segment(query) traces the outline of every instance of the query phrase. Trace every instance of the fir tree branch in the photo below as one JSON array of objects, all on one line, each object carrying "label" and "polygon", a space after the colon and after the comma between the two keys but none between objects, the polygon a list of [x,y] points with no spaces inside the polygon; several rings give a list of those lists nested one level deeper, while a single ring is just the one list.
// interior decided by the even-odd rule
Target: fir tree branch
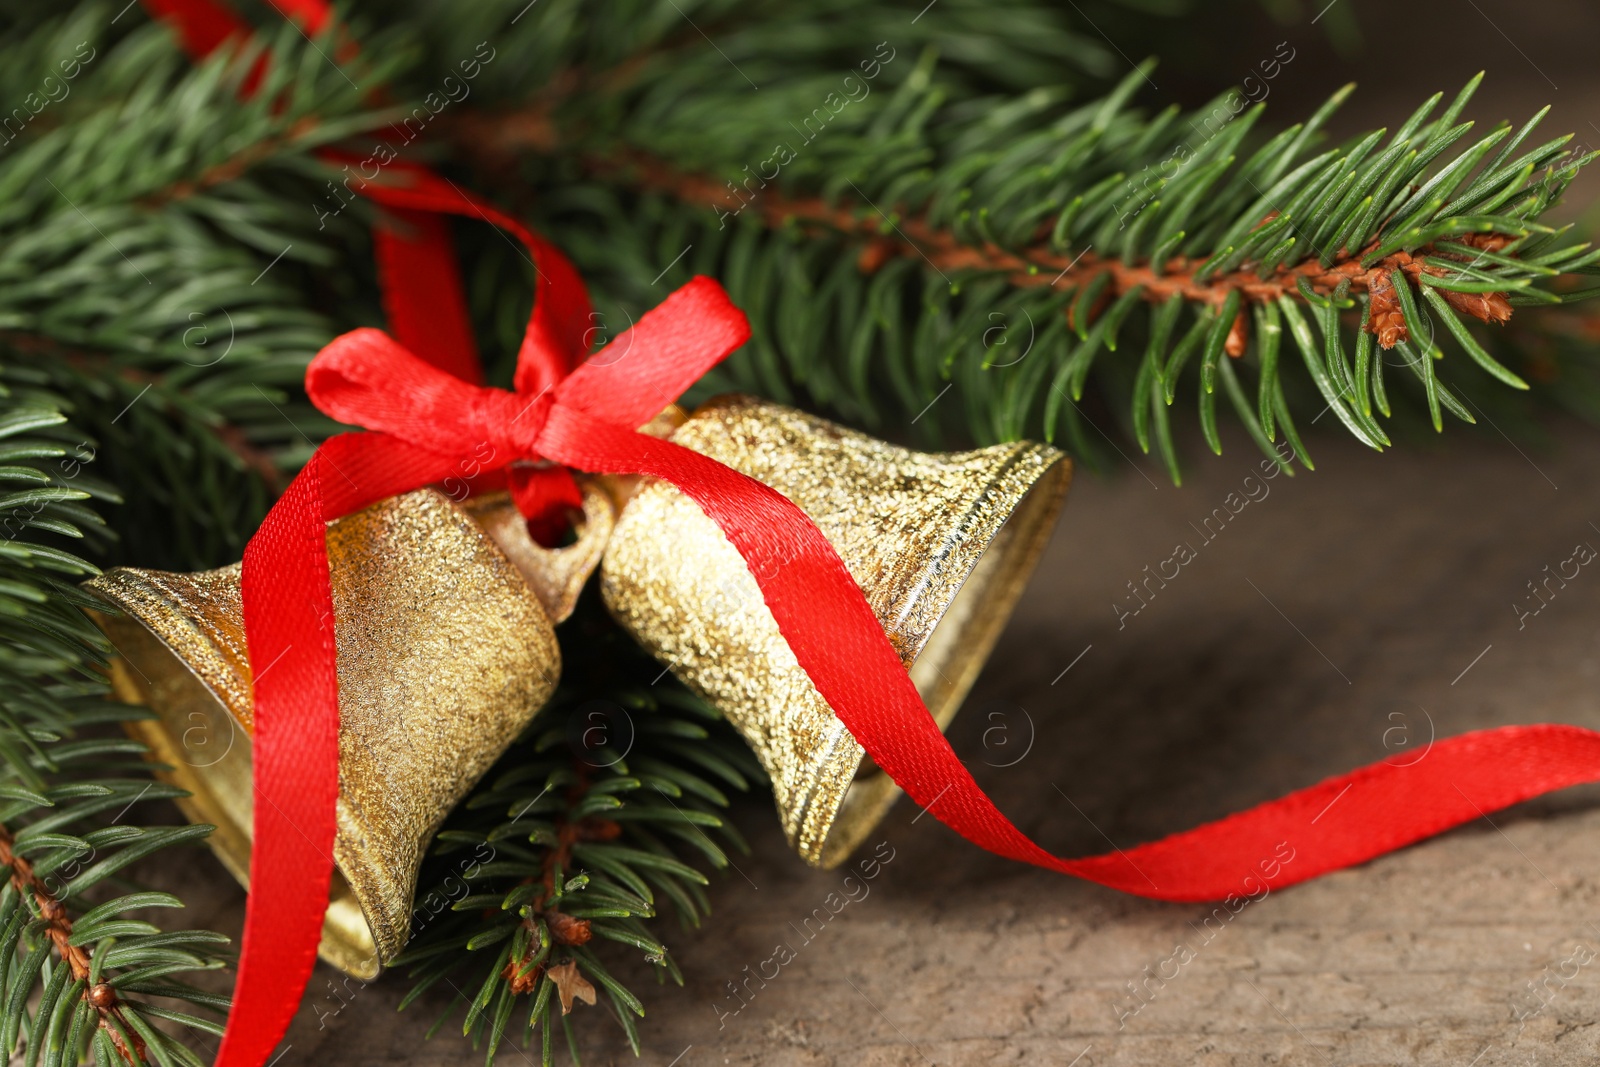
[{"label": "fir tree branch", "polygon": [[81,610],[91,602],[72,584],[96,571],[90,563],[60,546],[76,540],[103,547],[108,536],[92,503],[114,503],[116,493],[90,473],[98,445],[67,420],[60,397],[39,388],[15,367],[0,366],[0,485],[0,804],[0,1047],[9,1056],[24,1047],[26,1065],[76,1063],[91,1052],[100,1063],[196,1065],[201,1061],[167,1029],[220,1034],[220,1023],[157,1003],[172,1000],[209,1011],[226,1011],[227,1001],[167,976],[222,966],[213,949],[227,939],[209,931],[164,931],[134,913],[182,904],[170,894],[106,889],[121,882],[130,864],[203,838],[209,826],[126,826],[121,819],[140,801],[169,799],[182,793],[152,779],[141,746],[107,729],[145,713],[109,702],[102,674],[105,642]]},{"label": "fir tree branch", "polygon": [[0,866],[10,869],[9,882],[15,893],[23,897],[30,897],[60,960],[70,968],[72,981],[86,987],[80,997],[98,1014],[98,1026],[112,1042],[121,1058],[130,1065],[144,1064],[146,1048],[142,1039],[131,1028],[122,1013],[120,1002],[114,987],[102,980],[89,984],[93,974],[90,952],[74,942],[73,924],[65,906],[35,872],[27,859],[15,853],[15,838],[7,828],[0,826]]},{"label": "fir tree branch", "polygon": [[[364,207],[344,211],[324,201],[339,170],[315,157],[316,150],[353,133],[382,126],[394,113],[375,108],[351,85],[351,74],[380,83],[406,62],[407,50],[382,33],[372,39],[382,61],[347,73],[321,58],[329,43],[308,42],[287,22],[239,51],[224,50],[196,69],[178,50],[167,27],[125,18],[113,34],[115,10],[89,3],[39,34],[46,40],[89,41],[55,125],[32,122],[0,154],[0,349],[79,412],[87,433],[106,444],[101,468],[122,487],[127,506],[112,513],[127,552],[141,564],[182,569],[231,563],[264,513],[272,491],[336,425],[313,412],[298,394],[307,360],[338,328],[329,312],[377,321],[376,299],[350,281],[364,272],[337,268],[366,258]],[[15,40],[0,47],[0,62],[33,63],[24,53],[38,41]],[[258,91],[243,98],[239,89],[252,77]]]},{"label": "fir tree branch", "polygon": [[[729,149],[693,130],[701,105],[679,103],[688,123],[656,110],[598,127],[595,104],[513,125],[474,149],[487,172],[564,181],[574,158],[609,194],[542,192],[545,223],[628,312],[646,303],[650,277],[716,273],[756,321],[755,341],[718,374],[718,381],[869,420],[893,397],[902,420],[921,413],[954,382],[963,388],[965,430],[982,441],[1065,431],[1076,452],[1094,454],[1078,405],[1090,381],[1108,380],[1142,449],[1158,444],[1175,480],[1179,475],[1166,415],[1184,374],[1198,377],[1201,432],[1216,451],[1215,397],[1223,394],[1265,454],[1293,421],[1276,340],[1284,330],[1324,408],[1375,449],[1390,442],[1370,409],[1384,361],[1349,354],[1349,331],[1375,335],[1382,350],[1400,348],[1438,429],[1443,411],[1474,421],[1457,393],[1476,386],[1453,373],[1447,386],[1434,371],[1434,320],[1490,379],[1526,388],[1458,319],[1504,324],[1516,304],[1564,300],[1544,283],[1560,274],[1592,271],[1600,254],[1539,221],[1591,155],[1567,152],[1568,137],[1525,148],[1543,113],[1516,131],[1505,125],[1460,149],[1470,124],[1459,121],[1480,79],[1473,79],[1440,113],[1436,95],[1387,138],[1381,129],[1318,152],[1317,133],[1349,92],[1342,90],[1309,120],[1241,151],[1262,109],[1204,108],[1184,119],[1173,109],[1148,119],[1127,106],[1143,74],[1136,71],[1106,99],[1071,109],[1042,94],[1008,103],[950,100],[927,56],[886,98],[868,97],[813,139],[757,149],[782,135],[752,113],[745,124],[725,118],[715,132],[738,131]],[[1025,319],[1044,350],[1026,360],[996,347],[994,321]],[[1114,367],[1119,334],[1132,334],[1135,363]],[[651,250],[671,261],[670,248],[694,251],[663,273]],[[1222,375],[1211,352],[1249,358]],[[1175,318],[1133,313],[1134,304],[1168,308]],[[521,138],[528,147],[518,158],[494,157]]]},{"label": "fir tree branch", "polygon": [[[1198,277],[1207,260],[1176,256],[1158,265],[1144,259],[1131,264],[1086,250],[1075,255],[1056,251],[1048,240],[1013,251],[994,244],[966,244],[949,228],[934,228],[925,216],[894,211],[889,222],[875,209],[844,201],[830,202],[818,196],[794,197],[775,192],[752,203],[767,227],[816,226],[841,234],[868,238],[855,263],[863,276],[877,272],[891,257],[921,258],[936,270],[950,273],[1001,274],[1014,287],[1076,292],[1103,274],[1111,279],[1098,301],[1099,306],[1132,292],[1148,303],[1163,304],[1175,294],[1188,303],[1221,308],[1231,292],[1238,290],[1247,303],[1266,304],[1284,297],[1302,299],[1298,283],[1304,279],[1316,294],[1328,297],[1341,287],[1358,292],[1391,292],[1386,275],[1398,269],[1420,285],[1420,278],[1450,278],[1450,268],[1428,258],[1471,265],[1473,250],[1500,251],[1515,239],[1510,235],[1469,233],[1442,248],[1429,241],[1413,250],[1371,256],[1382,251],[1382,233],[1357,252],[1341,249],[1326,262],[1311,259],[1292,265],[1282,262],[1263,275],[1248,264],[1230,273]],[[658,160],[637,156],[624,162],[590,160],[590,170],[602,175],[623,174],[622,182],[643,191],[663,193],[687,205],[730,215],[747,206],[723,186],[701,175],[679,174]],[[1504,323],[1512,310],[1503,293],[1467,294],[1446,289],[1446,298],[1459,312],[1486,323]],[[550,128],[535,121],[529,134],[517,116],[509,116],[511,134],[490,142],[496,149],[510,145],[552,147]],[[1405,339],[1405,324],[1390,322],[1382,344],[1387,350]],[[1269,210],[1256,229],[1278,219],[1278,212]],[[1241,343],[1228,354],[1243,355]]]}]

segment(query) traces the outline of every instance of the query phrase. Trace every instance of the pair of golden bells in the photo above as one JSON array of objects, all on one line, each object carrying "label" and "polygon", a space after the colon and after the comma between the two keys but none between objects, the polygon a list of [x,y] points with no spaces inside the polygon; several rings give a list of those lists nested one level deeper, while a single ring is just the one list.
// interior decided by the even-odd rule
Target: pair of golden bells
[{"label": "pair of golden bells", "polygon": [[[579,590],[602,558],[602,594],[611,614],[645,647],[718,708],[749,742],[770,776],[786,837],[808,863],[827,867],[841,863],[886,813],[899,791],[882,772],[859,773],[864,753],[800,669],[740,555],[691,500],[666,483],[647,480],[627,490],[584,480],[584,515],[573,545],[553,550],[538,546],[504,493],[458,504],[430,488],[405,494],[329,524],[328,545],[335,614],[340,709],[340,775],[334,881],[320,948],[323,959],[360,978],[371,978],[406,944],[420,860],[437,828],[549,698],[561,669],[553,626],[570,614]],[[862,589],[940,728],[947,726],[992,648],[1055,522],[1070,478],[1070,464],[1057,450],[1027,441],[956,454],[913,453],[777,404],[732,395],[711,401],[672,429],[671,439],[766,483],[802,507],[833,545]],[[250,757],[252,667],[245,653],[239,565],[191,575],[118,568],[85,583],[109,608],[94,615],[120,654],[111,667],[115,694],[156,714],[131,728],[189,797],[179,803],[189,818],[216,824],[211,846],[240,881],[247,884],[252,816]]]}]

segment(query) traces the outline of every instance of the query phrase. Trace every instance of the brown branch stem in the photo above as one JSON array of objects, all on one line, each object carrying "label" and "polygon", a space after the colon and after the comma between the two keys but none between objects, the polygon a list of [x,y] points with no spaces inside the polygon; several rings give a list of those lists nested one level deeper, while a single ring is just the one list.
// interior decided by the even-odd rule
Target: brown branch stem
[{"label": "brown branch stem", "polygon": [[[889,215],[876,207],[784,194],[775,189],[744,190],[748,197],[710,177],[677,170],[667,162],[640,152],[629,151],[610,156],[585,156],[581,162],[592,174],[717,212],[725,220],[750,208],[771,229],[798,224],[869,239],[856,261],[863,273],[873,273],[893,256],[919,257],[940,273],[975,271],[1004,275],[1015,287],[1073,291],[1102,275],[1110,275],[1102,303],[1136,290],[1144,301],[1161,304],[1177,293],[1187,302],[1220,308],[1231,293],[1238,290],[1246,303],[1265,304],[1285,296],[1299,298],[1301,280],[1320,296],[1330,295],[1343,284],[1351,291],[1372,293],[1374,303],[1371,327],[1385,349],[1407,339],[1389,275],[1398,270],[1415,282],[1424,274],[1440,275],[1446,271],[1423,262],[1427,256],[1454,258],[1428,244],[1411,253],[1397,252],[1363,266],[1363,260],[1379,247],[1379,238],[1357,252],[1342,249],[1326,268],[1317,258],[1261,274],[1248,262],[1232,272],[1198,277],[1204,261],[1174,256],[1157,270],[1147,262],[1131,264],[1086,249],[1075,254],[1054,250],[1041,241],[1023,249],[965,243],[949,230],[933,226],[918,213],[895,210]],[[552,153],[562,145],[547,102],[530,107],[499,115],[469,114],[457,119],[450,131],[458,147],[478,157],[491,170],[514,173],[514,161],[521,152]],[[1484,322],[1505,323],[1512,310],[1503,293],[1467,294],[1441,290],[1456,311]],[[1455,243],[1495,250],[1510,240],[1500,234],[1455,237]],[[1231,355],[1245,351],[1242,326],[1228,344]]]},{"label": "brown branch stem", "polygon": [[[8,827],[0,824],[0,865],[10,868],[9,884],[24,899],[31,899],[59,958],[69,967],[74,980],[88,982],[92,974],[90,953],[82,946],[72,944],[73,925],[65,906],[36,873],[31,862],[15,852],[15,839]],[[144,1064],[145,1045],[122,1016],[121,1003],[114,989],[103,980],[87,988],[82,997],[98,1012],[100,1027],[106,1030],[119,1054],[131,1067]],[[123,1037],[123,1030],[127,1031],[132,1046]]]},{"label": "brown branch stem", "polygon": [[[951,231],[935,227],[915,213],[889,215],[854,205],[760,191],[747,202],[706,177],[676,172],[660,161],[635,155],[622,162],[591,161],[591,169],[630,178],[641,189],[664,193],[684,202],[735,213],[751,206],[770,229],[798,223],[871,238],[857,262],[864,274],[877,270],[890,256],[919,256],[940,273],[966,271],[1004,274],[1015,287],[1075,290],[1104,274],[1110,278],[1103,301],[1137,291],[1146,302],[1163,303],[1177,293],[1187,302],[1220,308],[1231,293],[1238,290],[1245,302],[1263,304],[1288,296],[1299,296],[1302,280],[1318,295],[1327,296],[1346,283],[1351,291],[1374,294],[1373,329],[1386,349],[1406,339],[1403,319],[1381,330],[1379,320],[1395,300],[1389,275],[1399,270],[1415,282],[1424,274],[1443,275],[1444,269],[1424,263],[1425,256],[1448,255],[1427,244],[1411,253],[1399,251],[1365,265],[1363,261],[1380,246],[1379,238],[1357,253],[1342,249],[1327,267],[1315,258],[1261,275],[1249,263],[1229,273],[1199,276],[1204,261],[1175,256],[1157,270],[1147,262],[1130,264],[1085,250],[1074,255],[1037,245],[1014,251],[992,244],[963,244]],[[1458,311],[1484,322],[1505,322],[1512,310],[1503,294],[1466,294],[1445,290],[1442,294]],[[1510,239],[1495,234],[1458,236],[1457,243],[1495,250]],[[1242,355],[1242,335],[1230,354]]]},{"label": "brown branch stem", "polygon": [[[544,920],[555,943],[568,945],[585,944],[591,937],[589,921],[574,918],[549,907],[557,894],[556,871],[569,868],[572,847],[582,841],[611,840],[619,836],[622,827],[614,821],[592,816],[574,821],[558,819],[556,845],[544,857],[540,882],[543,890],[523,924],[531,932],[536,932],[538,921]],[[529,966],[537,947],[537,937],[521,959],[508,959],[502,974],[510,983],[513,994],[529,993],[536,989],[546,966]],[[589,786],[588,767],[581,759],[576,761],[578,780],[567,793],[567,800],[570,806],[582,799]],[[524,884],[532,884],[531,877]]]},{"label": "brown branch stem", "polygon": [[207,168],[194,179],[181,181],[143,197],[138,202],[142,207],[155,208],[170,202],[185,199],[210,188],[239,178],[252,167],[272,157],[309,133],[319,125],[318,118],[307,115],[293,122],[282,133],[248,145],[227,159]]}]

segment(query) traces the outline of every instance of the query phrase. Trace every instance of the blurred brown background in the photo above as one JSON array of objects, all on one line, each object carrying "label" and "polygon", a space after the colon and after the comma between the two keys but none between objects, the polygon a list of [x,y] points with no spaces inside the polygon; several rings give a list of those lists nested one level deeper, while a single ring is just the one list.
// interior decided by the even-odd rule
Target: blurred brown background
[{"label": "blurred brown background", "polygon": [[[881,830],[893,857],[870,890],[802,948],[794,929],[838,887],[843,872],[812,872],[788,855],[766,802],[745,803],[738,818],[755,851],[712,885],[713,920],[672,940],[688,984],[653,991],[642,967],[623,966],[646,993],[645,1065],[1137,1065],[1591,1064],[1600,1057],[1600,790],[1584,788],[1543,799],[1354,870],[1274,894],[1244,911],[1208,944],[1196,929],[1211,909],[1146,902],[990,858],[902,802]],[[1548,447],[1448,426],[1444,440],[1373,455],[1336,431],[1311,434],[1317,472],[1276,481],[1122,630],[1110,604],[1257,468],[1254,449],[1236,434],[1220,459],[1191,453],[1182,490],[1144,460],[1077,481],[1048,558],[951,736],[958,752],[1023,830],[1060,852],[1096,852],[1169,833],[1372,761],[1423,751],[1428,738],[1506,723],[1562,721],[1600,728],[1600,571],[1588,567],[1522,628],[1513,604],[1583,541],[1600,546],[1600,430],[1558,423]],[[1436,0],[1389,3],[1336,0],[1357,14],[1364,46],[1342,56],[1307,19],[1279,26],[1252,4],[1226,4],[1156,75],[1162,97],[1195,104],[1234,83],[1285,39],[1298,54],[1273,82],[1270,117],[1299,119],[1345,80],[1361,82],[1336,131],[1399,123],[1431,91],[1454,91],[1480,68],[1490,75],[1469,113],[1482,127],[1555,105],[1544,129],[1600,146],[1599,8],[1576,0]],[[339,1013],[321,968],[280,1064],[469,1064],[482,1060],[455,1035],[422,1041],[448,990],[396,1017],[403,980],[340,987]],[[214,911],[193,922],[238,931],[243,897],[208,857],[148,878],[209,882]],[[799,955],[735,1014],[724,983],[741,980],[784,941]],[[583,1025],[587,1063],[632,1062],[616,1027]],[[1579,180],[1567,216],[1600,195],[1599,171]]]}]

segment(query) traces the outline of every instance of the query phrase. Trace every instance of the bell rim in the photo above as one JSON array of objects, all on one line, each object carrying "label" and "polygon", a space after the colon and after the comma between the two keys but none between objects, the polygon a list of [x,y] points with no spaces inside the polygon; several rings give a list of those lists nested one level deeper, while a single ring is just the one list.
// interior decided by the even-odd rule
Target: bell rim
[{"label": "bell rim", "polygon": [[[167,718],[150,705],[151,693],[132,676],[131,663],[116,632],[133,626],[175,663],[185,681],[198,687],[242,734],[247,754],[254,730],[204,675],[190,667],[172,641],[143,614],[153,609],[197,635],[199,647],[221,664],[225,659],[211,638],[181,614],[159,600],[133,600],[116,594],[136,590],[148,594],[161,588],[148,580],[152,573],[188,579],[190,575],[116,567],[81,585],[117,612],[116,616],[89,608],[87,612],[117,650],[110,666],[110,683],[116,699],[150,710],[153,718],[128,720],[124,731],[145,746],[162,767],[153,771],[157,778],[183,789],[190,795],[174,799],[186,819],[214,827],[206,839],[207,846],[238,884],[248,890],[252,831],[232,815],[217,793],[222,783],[184,758],[184,751]],[[376,932],[355,891],[336,862],[332,875],[330,897],[318,948],[319,956],[345,973],[364,981],[376,978],[383,967]]]},{"label": "bell rim", "polygon": [[[920,684],[919,692],[942,733],[947,730],[985,666],[1055,529],[1074,473],[1069,455],[1051,445],[1024,440],[946,456],[954,461],[992,453],[1007,453],[1007,459],[953,529],[965,529],[969,517],[985,508],[985,500],[1030,460],[1041,463],[1016,493],[1002,520],[988,529],[959,582],[954,585],[940,619],[921,639],[907,667],[911,671],[950,619],[961,635],[956,678],[933,700]],[[857,754],[850,767],[851,781],[829,810],[813,807],[820,788],[809,794],[797,826],[821,827],[811,838],[816,844],[800,853],[809,864],[826,870],[841,866],[869,837],[904,791],[886,773],[875,768],[862,776],[866,752],[850,737]],[[992,562],[998,573],[989,576],[986,588],[977,588],[976,618],[969,622],[950,618],[992,549],[1002,554]],[[1007,544],[995,544],[1015,521]]]}]

